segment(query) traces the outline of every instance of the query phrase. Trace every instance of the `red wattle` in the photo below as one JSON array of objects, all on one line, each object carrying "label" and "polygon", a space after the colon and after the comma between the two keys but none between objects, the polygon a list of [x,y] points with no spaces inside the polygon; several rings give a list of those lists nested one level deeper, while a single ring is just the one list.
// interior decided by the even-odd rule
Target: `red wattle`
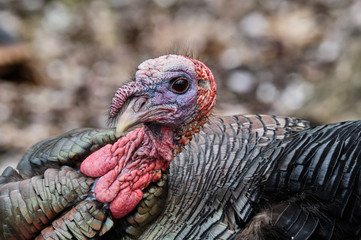
[{"label": "red wattle", "polygon": [[110,202],[116,197],[120,190],[122,184],[127,184],[116,180],[117,177],[119,173],[120,172],[116,170],[118,169],[116,168],[110,171],[100,178],[96,184],[94,190],[96,199],[101,202],[105,203]]},{"label": "red wattle", "polygon": [[112,146],[113,145],[109,144],[96,151],[86,158],[82,163],[80,167],[81,172],[86,175],[92,177],[98,177],[102,176],[115,167],[118,163],[117,158],[113,156],[112,152],[111,151]]},{"label": "red wattle", "polygon": [[112,214],[113,217],[117,219],[123,217],[133,210],[141,200],[143,196],[143,192],[139,189],[131,191],[128,187],[127,189],[125,189],[117,195],[115,199],[110,203],[110,210]]},{"label": "red wattle", "polygon": [[112,145],[107,145],[88,156],[81,165],[81,171],[85,174],[92,177],[100,177],[95,185],[94,192],[97,200],[104,203],[110,203],[110,209],[114,218],[120,218],[124,216],[134,209],[141,199],[143,195],[142,190],[148,186],[151,181],[158,181],[161,177],[161,170],[166,166],[168,166],[173,157],[172,152],[175,147],[173,141],[173,130],[168,128],[161,129],[161,138],[145,131],[144,127],[132,131]]},{"label": "red wattle", "polygon": [[150,174],[147,172],[145,173],[139,177],[137,181],[133,183],[132,189],[141,189],[141,190],[145,188],[145,187],[149,185],[151,178]]},{"label": "red wattle", "polygon": [[157,171],[154,175],[151,181],[154,182],[156,182],[161,179],[162,173],[161,171]]}]

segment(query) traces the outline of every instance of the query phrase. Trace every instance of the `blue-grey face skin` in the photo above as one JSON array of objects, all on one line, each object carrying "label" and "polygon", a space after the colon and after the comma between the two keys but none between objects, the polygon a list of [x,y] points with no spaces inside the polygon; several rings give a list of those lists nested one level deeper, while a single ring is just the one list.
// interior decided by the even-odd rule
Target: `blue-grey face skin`
[{"label": "blue-grey face skin", "polygon": [[124,99],[127,99],[128,105],[126,111],[122,113],[119,119],[117,127],[117,132],[121,132],[130,127],[140,123],[152,124],[178,128],[192,118],[196,112],[198,92],[196,67],[192,61],[186,57],[174,55],[168,55],[153,59],[148,60],[140,64],[136,73],[134,82],[130,83],[132,87],[122,87],[119,96],[120,106],[116,106],[112,112],[117,112],[122,107]]},{"label": "blue-grey face skin", "polygon": [[[158,112],[157,115],[152,118],[152,122],[172,127],[178,127],[192,117],[196,110],[196,106],[198,90],[197,81],[197,74],[195,71],[195,66],[193,62],[185,57],[173,55],[169,55],[146,61],[139,66],[136,75],[136,81],[140,81],[144,87],[148,84],[148,86],[145,91],[142,91],[135,95],[147,97],[149,102],[146,103],[149,111],[152,112],[159,108],[169,107],[171,111]],[[181,83],[177,87],[176,83]]]},{"label": "blue-grey face skin", "polygon": [[[149,96],[150,102],[150,109],[155,108],[160,105],[167,106],[172,106],[176,108],[176,112],[172,113],[173,112],[168,113],[166,117],[157,121],[162,124],[176,127],[185,122],[188,118],[192,116],[196,109],[197,93],[198,90],[195,78],[192,79],[188,74],[182,71],[177,72],[173,72],[166,77],[163,82],[159,84],[153,89],[146,94]],[[178,89],[173,89],[177,83],[177,81],[181,81],[181,83],[189,85],[188,86],[185,91],[180,92],[176,91]]]}]

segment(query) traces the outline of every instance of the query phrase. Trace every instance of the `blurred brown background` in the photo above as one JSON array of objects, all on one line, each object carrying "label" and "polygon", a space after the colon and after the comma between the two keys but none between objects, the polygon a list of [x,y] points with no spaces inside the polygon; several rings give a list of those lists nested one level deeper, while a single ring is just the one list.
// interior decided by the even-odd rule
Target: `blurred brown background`
[{"label": "blurred brown background", "polygon": [[151,1],[131,0],[0,0],[0,172],[10,164],[14,167],[28,147],[41,140],[78,127],[106,127],[107,110],[114,91],[124,82],[129,80],[140,62],[146,59],[173,52],[180,53],[189,52],[206,63],[214,71],[219,87],[216,114],[257,113],[295,116],[311,120],[315,124],[355,119],[361,119],[361,1],[320,0],[298,1],[266,0],[205,0],[201,1],[185,0],[155,0]]}]

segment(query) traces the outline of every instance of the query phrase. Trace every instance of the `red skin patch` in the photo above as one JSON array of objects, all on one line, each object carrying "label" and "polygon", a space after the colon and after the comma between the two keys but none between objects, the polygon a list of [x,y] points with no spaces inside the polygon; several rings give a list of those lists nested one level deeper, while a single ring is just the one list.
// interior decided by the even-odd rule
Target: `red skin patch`
[{"label": "red skin patch", "polygon": [[96,199],[101,202],[106,203],[110,203],[110,209],[114,218],[119,218],[123,217],[135,208],[142,198],[143,194],[142,190],[148,186],[150,182],[158,181],[161,177],[161,171],[166,169],[173,158],[173,151],[175,147],[173,140],[173,130],[165,127],[160,130],[160,136],[155,136],[143,127],[136,129],[120,139],[114,145],[109,144],[88,156],[82,163],[80,168],[81,172],[90,177],[100,177],[95,186],[94,190]]}]

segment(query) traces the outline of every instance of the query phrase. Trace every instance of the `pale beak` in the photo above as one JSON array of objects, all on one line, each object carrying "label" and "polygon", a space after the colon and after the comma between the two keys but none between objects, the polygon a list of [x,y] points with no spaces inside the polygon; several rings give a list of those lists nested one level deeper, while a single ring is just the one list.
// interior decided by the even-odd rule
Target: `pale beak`
[{"label": "pale beak", "polygon": [[150,122],[160,120],[166,117],[169,112],[173,113],[177,111],[176,105],[161,105],[151,106],[150,101],[147,96],[133,96],[129,101],[128,105],[123,106],[124,110],[120,114],[117,124],[116,129],[116,137],[121,137],[128,129],[141,123]]},{"label": "pale beak", "polygon": [[[133,97],[129,102],[127,106],[124,106],[124,110],[120,115],[117,123],[116,130],[116,137],[120,137],[127,130],[141,122],[142,118],[144,114],[144,110],[148,109],[145,105],[147,101],[147,97],[142,96],[140,97]],[[143,111],[139,111],[142,109]]]}]

